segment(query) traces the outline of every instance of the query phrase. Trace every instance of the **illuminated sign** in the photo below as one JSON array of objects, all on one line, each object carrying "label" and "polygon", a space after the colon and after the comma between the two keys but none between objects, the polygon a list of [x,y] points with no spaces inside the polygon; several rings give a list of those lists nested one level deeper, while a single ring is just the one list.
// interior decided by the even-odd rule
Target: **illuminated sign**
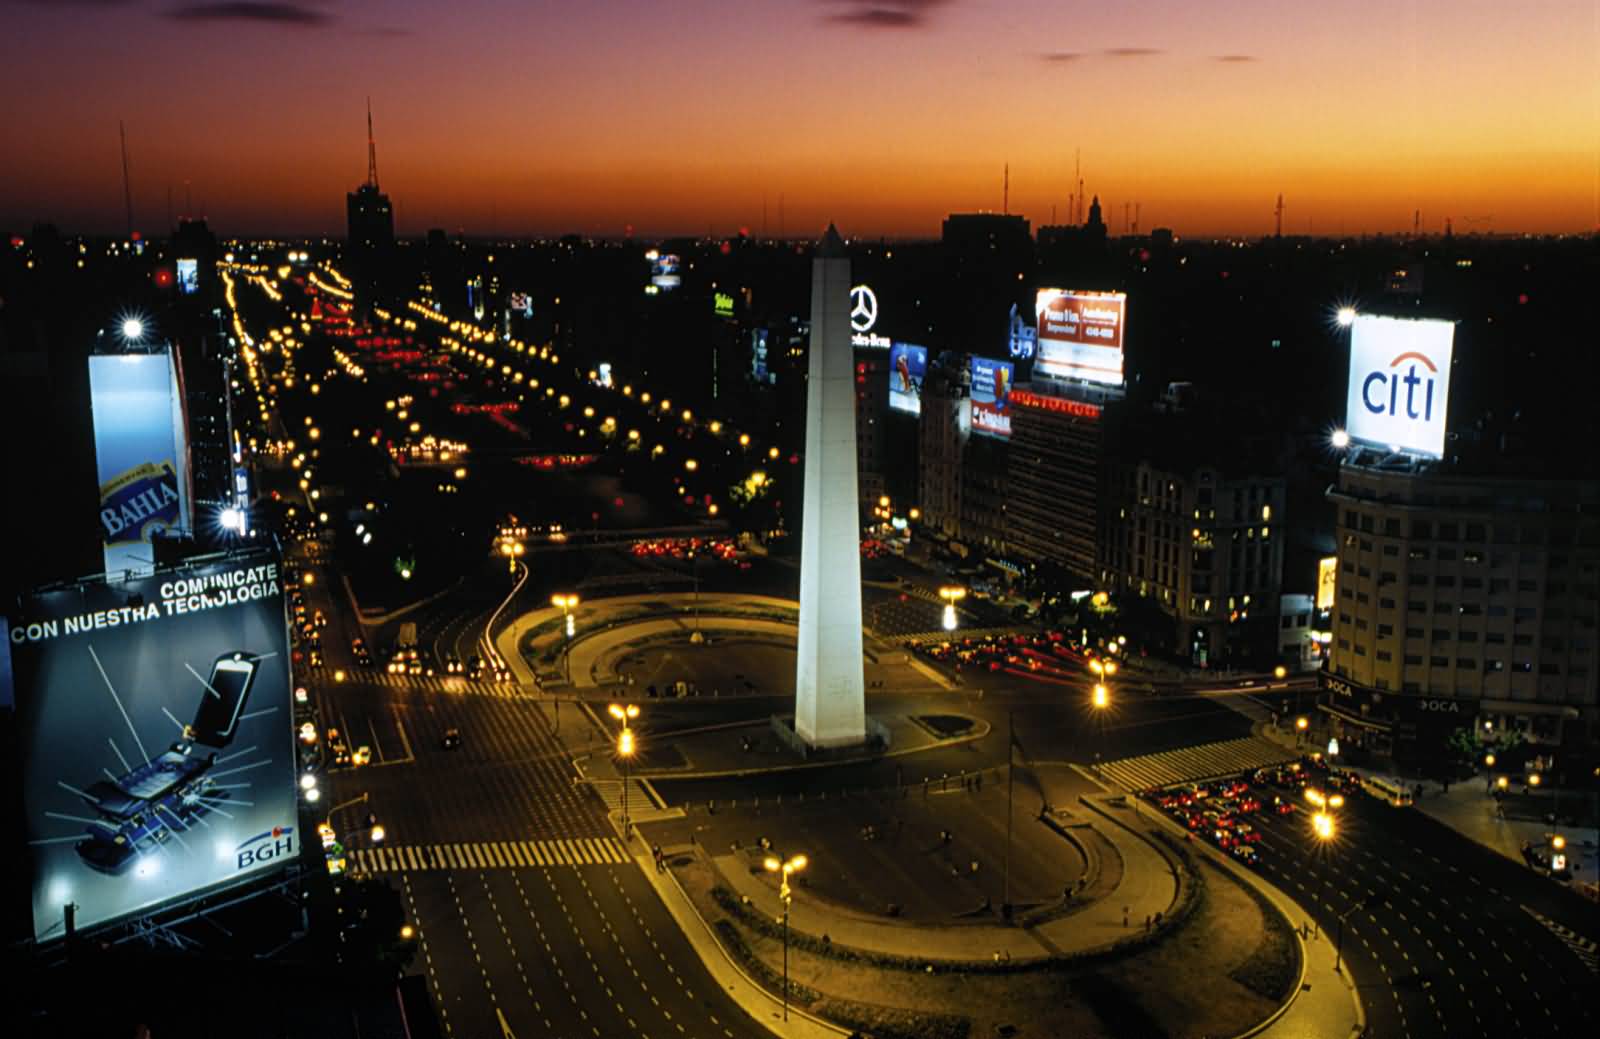
[{"label": "illuminated sign", "polygon": [[647,258],[652,260],[651,286],[658,291],[670,291],[680,286],[682,282],[680,271],[681,263],[680,257],[674,254],[647,254]]},{"label": "illuminated sign", "polygon": [[185,295],[193,294],[198,291],[199,284],[198,277],[198,260],[190,258],[181,258],[176,261],[177,284],[180,292]]},{"label": "illuminated sign", "polygon": [[521,292],[513,292],[509,298],[508,309],[513,312],[521,312],[524,317],[532,317],[533,310],[531,294]]},{"label": "illuminated sign", "polygon": [[1036,295],[1037,360],[1035,373],[1057,378],[1074,379],[1108,385],[1120,385],[1123,381],[1123,341],[1127,294],[1118,292],[1091,292],[1042,288]]},{"label": "illuminated sign", "polygon": [[769,349],[769,330],[762,328],[752,331],[752,376],[758,384],[775,384],[777,375],[770,370],[768,353]]},{"label": "illuminated sign", "polygon": [[864,283],[850,289],[852,341],[853,346],[886,349],[891,347],[891,339],[873,332],[878,319],[879,305],[875,292]]},{"label": "illuminated sign", "polygon": [[1337,563],[1337,557],[1326,557],[1319,560],[1319,566],[1316,599],[1315,603],[1317,610],[1327,610],[1333,607],[1335,599]]},{"label": "illuminated sign", "polygon": [[735,301],[732,295],[721,292],[715,292],[713,297],[714,311],[717,316],[732,318],[734,314]]},{"label": "illuminated sign", "polygon": [[1454,322],[1358,315],[1353,322],[1347,396],[1346,428],[1352,440],[1435,458],[1443,455],[1453,343]]},{"label": "illuminated sign", "polygon": [[150,354],[92,355],[89,359],[90,393],[106,572],[149,573],[154,567],[153,537],[159,530],[191,530],[191,513],[187,432],[175,356],[164,351]]},{"label": "illuminated sign", "polygon": [[970,389],[971,411],[971,430],[975,433],[1000,438],[1009,438],[1011,431],[1011,394],[1014,376],[1014,366],[1010,363],[974,356],[970,360],[971,384]]},{"label": "illuminated sign", "polygon": [[31,880],[33,935],[41,943],[65,937],[64,903],[75,903],[77,927],[90,928],[290,865],[297,855],[296,765],[290,723],[290,667],[281,566],[277,551],[257,549],[129,581],[95,581],[41,591],[24,598],[10,628],[17,720],[29,737],[19,741],[21,825],[30,847],[19,866]]},{"label": "illuminated sign", "polygon": [[889,386],[890,390],[889,405],[891,409],[920,416],[920,400],[927,360],[927,350],[924,346],[895,342],[890,349]]},{"label": "illuminated sign", "polygon": [[1037,394],[1030,391],[1016,390],[1010,394],[1010,401],[1016,405],[1059,413],[1087,419],[1099,419],[1101,410],[1098,405]]}]

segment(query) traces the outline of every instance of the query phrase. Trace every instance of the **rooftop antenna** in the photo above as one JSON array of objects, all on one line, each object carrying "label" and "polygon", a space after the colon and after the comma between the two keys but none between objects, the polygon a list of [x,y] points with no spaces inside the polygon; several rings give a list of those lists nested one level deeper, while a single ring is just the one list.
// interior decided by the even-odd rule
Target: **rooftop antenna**
[{"label": "rooftop antenna", "polygon": [[1284,202],[1283,194],[1279,192],[1275,209],[1275,237],[1281,239],[1283,226]]},{"label": "rooftop antenna", "polygon": [[1420,208],[1414,210],[1413,235],[1415,237],[1420,237]]},{"label": "rooftop antenna", "polygon": [[121,144],[121,152],[127,232],[130,239],[133,232],[134,222],[128,154],[126,139],[125,124],[119,119],[119,133]]},{"label": "rooftop antenna", "polygon": [[379,185],[377,171],[375,143],[373,135],[370,95],[367,99],[368,145],[368,167],[367,183],[376,190]]},{"label": "rooftop antenna", "polygon": [[1136,236],[1139,232],[1141,218],[1142,202],[1136,202],[1135,205],[1133,226],[1132,231]]},{"label": "rooftop antenna", "polygon": [[1009,215],[1009,165],[1007,162],[1004,168],[1003,191],[1003,215]]},{"label": "rooftop antenna", "polygon": [[1127,234],[1131,233],[1131,220],[1130,215],[1131,203],[1124,201],[1124,233]]},{"label": "rooftop antenna", "polygon": [[1083,222],[1082,208],[1083,188],[1083,181],[1081,175],[1081,147],[1075,150],[1075,176],[1077,188],[1075,196],[1075,210],[1072,221],[1080,226]]}]

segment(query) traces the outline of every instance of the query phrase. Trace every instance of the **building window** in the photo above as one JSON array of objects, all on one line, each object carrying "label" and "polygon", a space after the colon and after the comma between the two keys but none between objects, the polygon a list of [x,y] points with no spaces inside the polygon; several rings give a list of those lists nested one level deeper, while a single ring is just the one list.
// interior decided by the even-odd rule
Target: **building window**
[{"label": "building window", "polygon": [[1429,582],[1429,576],[1426,574],[1413,572],[1408,575],[1408,583],[1412,586],[1426,586]]},{"label": "building window", "polygon": [[1478,640],[1478,633],[1474,631],[1462,631],[1458,633],[1458,641],[1465,643],[1476,643]]},{"label": "building window", "polygon": [[1371,577],[1371,572],[1369,568],[1364,566],[1358,567],[1358,578],[1367,579]]},{"label": "building window", "polygon": [[1535,619],[1537,615],[1537,608],[1529,607],[1516,607],[1514,617],[1515,621],[1530,621]]},{"label": "building window", "polygon": [[1388,637],[1392,637],[1394,630],[1393,625],[1380,623],[1377,629],[1379,638]]},{"label": "building window", "polygon": [[1350,650],[1350,643],[1348,639],[1344,638],[1339,638],[1337,644],[1340,650]]},{"label": "building window", "polygon": [[1543,675],[1559,675],[1561,672],[1558,664],[1549,661],[1545,661],[1540,663],[1540,673]]},{"label": "building window", "polygon": [[1503,661],[1496,659],[1486,659],[1484,662],[1484,671],[1488,672],[1497,673],[1504,671],[1504,665]]},{"label": "building window", "polygon": [[1424,629],[1413,627],[1406,627],[1406,638],[1424,638]]},{"label": "building window", "polygon": [[1436,629],[1432,629],[1432,642],[1442,642],[1451,641],[1453,634],[1449,629]]},{"label": "building window", "polygon": [[1460,614],[1464,616],[1478,616],[1482,614],[1482,609],[1481,605],[1474,603],[1469,603],[1460,605]]},{"label": "building window", "polygon": [[1459,539],[1458,524],[1451,522],[1441,522],[1438,527],[1438,540],[1443,541],[1455,541]]},{"label": "building window", "polygon": [[1484,559],[1484,554],[1480,551],[1473,550],[1464,552],[1462,558],[1465,563],[1477,565],[1483,563]]},{"label": "building window", "polygon": [[1403,658],[1404,664],[1408,666],[1420,666],[1422,662],[1422,658],[1420,654],[1406,654]]},{"label": "building window", "polygon": [[1411,527],[1411,537],[1419,539],[1430,539],[1432,536],[1432,525],[1429,521],[1419,520],[1413,520]]},{"label": "building window", "polygon": [[1376,659],[1380,662],[1388,662],[1392,661],[1392,652],[1385,650],[1376,650]]},{"label": "building window", "polygon": [[1426,613],[1427,602],[1419,600],[1408,600],[1407,609],[1409,613]]},{"label": "building window", "polygon": [[1505,634],[1503,633],[1490,631],[1485,633],[1485,642],[1489,644],[1496,644],[1503,645],[1505,642]]},{"label": "building window", "polygon": [[1367,652],[1365,646],[1358,642],[1354,647],[1354,654],[1360,656],[1366,656]]},{"label": "building window", "polygon": [[1427,548],[1413,548],[1408,551],[1408,558],[1412,560],[1428,560],[1431,554]]},{"label": "building window", "polygon": [[1470,658],[1456,658],[1456,664],[1457,668],[1463,670],[1476,670],[1476,661]]},{"label": "building window", "polygon": [[1532,645],[1533,640],[1531,634],[1513,634],[1513,645],[1525,647]]},{"label": "building window", "polygon": [[1391,598],[1380,598],[1380,609],[1396,609],[1396,601]]},{"label": "building window", "polygon": [[1513,664],[1513,670],[1518,673],[1531,673],[1532,669],[1532,663],[1525,661],[1515,661]]},{"label": "building window", "polygon": [[1457,557],[1456,549],[1450,548],[1446,548],[1440,547],[1437,552],[1436,557],[1438,561],[1455,561]]},{"label": "building window", "polygon": [[1455,587],[1456,581],[1454,577],[1449,575],[1440,575],[1434,580],[1437,587]]},{"label": "building window", "polygon": [[1430,666],[1438,668],[1445,668],[1449,666],[1450,662],[1449,658],[1444,656],[1432,656],[1430,659]]},{"label": "building window", "polygon": [[1481,590],[1483,586],[1483,579],[1475,577],[1467,577],[1462,579],[1462,588],[1469,589]]},{"label": "building window", "polygon": [[1390,543],[1382,546],[1382,551],[1385,556],[1397,557],[1399,553],[1399,549],[1398,545]]},{"label": "building window", "polygon": [[1454,611],[1454,604],[1437,600],[1434,604],[1434,614],[1452,614]]},{"label": "building window", "polygon": [[1537,590],[1537,584],[1535,580],[1529,579],[1519,579],[1517,583],[1518,591],[1523,592],[1533,592]]},{"label": "building window", "polygon": [[1368,630],[1368,623],[1365,618],[1357,617],[1355,624],[1357,630]]}]

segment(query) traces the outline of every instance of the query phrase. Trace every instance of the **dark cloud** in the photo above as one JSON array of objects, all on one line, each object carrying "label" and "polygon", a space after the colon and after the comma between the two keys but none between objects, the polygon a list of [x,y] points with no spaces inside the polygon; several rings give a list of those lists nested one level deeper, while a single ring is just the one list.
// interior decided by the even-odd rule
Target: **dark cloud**
[{"label": "dark cloud", "polygon": [[167,17],[179,21],[204,22],[253,22],[301,27],[319,27],[333,24],[334,18],[318,8],[295,2],[263,2],[259,0],[234,0],[234,2],[192,3],[183,5],[165,12]]},{"label": "dark cloud", "polygon": [[1223,63],[1249,63],[1261,60],[1254,55],[1244,54],[1227,54],[1214,56],[1213,60]]},{"label": "dark cloud", "polygon": [[900,29],[919,28],[928,24],[933,10],[946,4],[949,0],[822,0],[833,11],[824,19],[830,22],[867,28]]},{"label": "dark cloud", "polygon": [[1160,55],[1165,52],[1159,49],[1140,47],[1117,47],[1105,49],[1101,53],[1105,56],[1115,58],[1134,58]]},{"label": "dark cloud", "polygon": [[1039,59],[1045,62],[1054,64],[1075,62],[1082,59],[1086,56],[1080,52],[1051,52],[1038,55]]}]

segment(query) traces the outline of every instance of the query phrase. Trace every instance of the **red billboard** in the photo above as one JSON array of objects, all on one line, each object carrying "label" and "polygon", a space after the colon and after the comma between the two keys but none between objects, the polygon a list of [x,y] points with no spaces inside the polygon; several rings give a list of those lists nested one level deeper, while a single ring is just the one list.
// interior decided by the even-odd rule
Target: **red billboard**
[{"label": "red billboard", "polygon": [[1117,385],[1123,381],[1123,337],[1126,309],[1126,293],[1041,289],[1036,296],[1038,347],[1036,371],[1053,377],[1080,379],[1094,383]]}]

